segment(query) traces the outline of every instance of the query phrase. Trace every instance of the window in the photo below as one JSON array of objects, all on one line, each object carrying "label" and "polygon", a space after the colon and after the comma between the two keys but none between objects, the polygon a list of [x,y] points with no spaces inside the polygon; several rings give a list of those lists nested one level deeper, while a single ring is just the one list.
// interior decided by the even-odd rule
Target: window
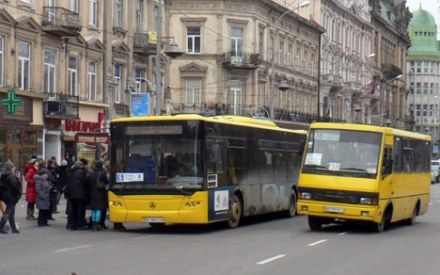
[{"label": "window", "polygon": [[31,54],[31,44],[27,42],[21,41],[19,41],[19,88],[23,90],[29,90],[30,88],[30,78],[31,70],[30,72]]},{"label": "window", "polygon": [[144,1],[142,0],[137,0],[136,9],[136,31],[140,32],[141,31],[143,30],[143,17],[144,5]]},{"label": "window", "polygon": [[200,105],[201,95],[201,80],[199,79],[187,79],[186,82],[185,90],[186,96],[185,94],[186,101],[186,105],[189,106],[196,106]]},{"label": "window", "polygon": [[88,100],[92,101],[96,101],[96,95],[97,77],[96,75],[97,71],[97,64],[95,61],[91,61],[89,62],[88,79]]},{"label": "window", "polygon": [[57,50],[47,49],[45,50],[44,67],[44,92],[52,94],[56,93],[56,62]]},{"label": "window", "polygon": [[114,78],[115,84],[114,99],[116,103],[119,103],[121,100],[122,73],[122,65],[120,64],[115,64],[114,67]]},{"label": "window", "polygon": [[78,95],[77,85],[78,81],[78,61],[76,57],[71,57],[73,56],[69,57],[68,70],[68,74],[69,80],[68,78],[69,84],[68,82],[69,88],[69,95],[76,96]]},{"label": "window", "polygon": [[144,69],[140,68],[136,68],[135,71],[135,92],[138,93],[143,93],[148,92],[148,83],[144,80],[145,78],[145,73]]},{"label": "window", "polygon": [[243,29],[234,27],[231,30],[231,48],[232,54],[234,61],[239,62],[241,62],[243,57]]},{"label": "window", "polygon": [[259,33],[259,53],[261,58],[264,58],[264,30],[260,30]]},{"label": "window", "polygon": [[201,32],[200,27],[188,27],[187,30],[187,53],[192,54],[200,53],[201,36]]},{"label": "window", "polygon": [[123,19],[123,1],[121,0],[115,0],[115,16],[114,20],[116,28],[117,27],[122,27]]},{"label": "window", "polygon": [[234,115],[240,115],[242,110],[242,81],[236,80],[232,80],[231,82],[231,86],[228,99],[228,102],[232,111],[233,116]]},{"label": "window", "polygon": [[280,65],[284,65],[285,63],[285,58],[284,54],[285,43],[284,41],[280,41],[279,52],[279,63]]},{"label": "window", "polygon": [[4,82],[4,37],[2,36],[0,36],[0,86],[2,86],[4,85],[3,80]]},{"label": "window", "polygon": [[78,1],[80,0],[70,0],[70,9],[71,11],[78,12],[79,8],[78,10]]},{"label": "window", "polygon": [[96,27],[97,27],[98,23],[97,24],[98,12],[98,0],[89,0],[89,25]]},{"label": "window", "polygon": [[287,64],[288,66],[292,66],[293,62],[292,63],[293,49],[293,45],[291,44],[289,44],[288,47],[287,60]]}]

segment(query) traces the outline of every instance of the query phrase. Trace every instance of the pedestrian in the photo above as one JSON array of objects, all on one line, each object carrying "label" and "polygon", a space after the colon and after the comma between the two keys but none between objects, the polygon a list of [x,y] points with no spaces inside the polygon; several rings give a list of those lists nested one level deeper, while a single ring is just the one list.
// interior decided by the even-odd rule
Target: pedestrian
[{"label": "pedestrian", "polygon": [[27,171],[25,177],[26,183],[27,181],[26,190],[27,212],[27,214],[26,219],[31,220],[36,220],[34,214],[36,198],[35,183],[34,176],[38,170],[39,168],[39,163],[37,159],[33,158],[28,162],[27,167]]},{"label": "pedestrian", "polygon": [[84,168],[83,162],[79,161],[75,161],[74,165],[69,169],[67,181],[66,195],[69,200],[68,222],[67,227],[72,230],[85,229],[86,225],[85,217],[86,213],[86,208],[88,203],[88,199],[87,172]]},{"label": "pedestrian", "polygon": [[59,177],[58,178],[58,188],[59,186],[58,198],[57,202],[59,205],[59,201],[64,192],[67,180],[67,172],[69,168],[67,160],[62,160],[60,164],[57,169]]},{"label": "pedestrian", "polygon": [[103,161],[96,160],[93,166],[93,169],[91,173],[89,173],[87,177],[90,188],[90,206],[92,210],[92,229],[99,231],[103,228],[105,228],[105,218],[108,201],[108,196],[107,191],[108,187],[108,183],[103,166]]},{"label": "pedestrian", "polygon": [[50,203],[51,205],[50,210],[49,220],[55,220],[52,215],[58,213],[57,209],[57,205],[59,188],[59,177],[58,173],[57,164],[55,160],[51,158],[47,162],[47,168],[50,172],[49,179],[51,183],[52,187],[50,197]]},{"label": "pedestrian", "polygon": [[14,162],[6,162],[4,165],[4,172],[2,172],[0,179],[1,184],[1,188],[2,198],[6,205],[6,209],[0,221],[0,233],[5,234],[9,233],[3,228],[8,220],[13,234],[14,233],[20,233],[16,226],[15,219],[15,208],[17,204],[21,197],[21,186],[20,179],[15,175],[16,168]]},{"label": "pedestrian", "polygon": [[[4,203],[2,199],[1,189],[0,191],[0,210],[2,214],[4,214],[6,210],[5,209]],[[0,158],[0,177],[2,173],[4,173],[5,170],[3,164],[1,157]]]},{"label": "pedestrian", "polygon": [[48,221],[50,209],[50,202],[51,184],[49,179],[50,173],[48,169],[42,167],[34,176],[35,181],[36,197],[36,206],[39,210],[38,221],[38,226],[42,227],[49,226]]}]

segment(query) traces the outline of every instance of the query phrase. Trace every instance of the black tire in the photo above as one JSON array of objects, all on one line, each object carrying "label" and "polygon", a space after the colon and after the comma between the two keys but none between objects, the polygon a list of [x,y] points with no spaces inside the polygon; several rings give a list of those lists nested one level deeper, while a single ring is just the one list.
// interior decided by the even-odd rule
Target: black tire
[{"label": "black tire", "polygon": [[374,231],[378,233],[388,230],[390,221],[391,219],[391,212],[387,209],[382,216],[381,222],[379,223],[374,223],[374,225],[373,227]]},{"label": "black tire", "polygon": [[320,231],[322,228],[323,223],[321,218],[312,216],[308,216],[308,220],[309,228],[313,231]]},{"label": "black tire", "polygon": [[297,200],[296,193],[294,190],[293,192],[290,199],[289,204],[288,210],[286,211],[287,217],[292,217],[296,216],[297,212]]},{"label": "black tire", "polygon": [[419,209],[418,205],[417,203],[413,210],[412,215],[409,219],[406,220],[406,224],[408,225],[412,225],[415,224],[417,215],[418,215]]},{"label": "black tire", "polygon": [[241,219],[242,213],[242,203],[239,197],[235,194],[234,194],[231,199],[230,208],[230,215],[227,224],[229,228],[234,228],[238,227],[239,224]]}]

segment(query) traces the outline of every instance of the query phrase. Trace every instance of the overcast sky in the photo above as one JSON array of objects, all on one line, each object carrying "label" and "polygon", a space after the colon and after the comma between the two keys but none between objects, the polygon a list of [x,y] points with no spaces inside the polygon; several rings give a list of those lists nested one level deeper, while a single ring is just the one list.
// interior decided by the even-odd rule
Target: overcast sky
[{"label": "overcast sky", "polygon": [[439,30],[440,22],[440,1],[438,0],[407,0],[407,7],[408,5],[410,11],[412,12],[419,9],[421,4],[422,9],[429,11],[434,17],[437,25],[437,37],[440,41],[440,28]]}]

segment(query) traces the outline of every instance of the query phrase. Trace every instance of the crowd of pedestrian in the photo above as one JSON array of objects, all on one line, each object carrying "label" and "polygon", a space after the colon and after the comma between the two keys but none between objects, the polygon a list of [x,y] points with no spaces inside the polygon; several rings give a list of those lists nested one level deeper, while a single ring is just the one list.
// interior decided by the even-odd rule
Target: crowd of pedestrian
[{"label": "crowd of pedestrian", "polygon": [[[3,163],[0,157],[0,210],[3,215],[0,221],[0,233],[7,235],[8,231],[4,228],[8,221],[12,233],[20,233],[15,222],[15,207],[24,191],[27,204],[26,220],[36,220],[38,227],[48,227],[50,220],[55,220],[53,215],[59,213],[58,206],[60,199],[64,197],[67,201],[66,206],[67,221],[66,228],[70,230],[90,230],[99,231],[107,228],[105,223],[108,206],[109,161],[96,160],[90,164],[85,158],[69,163],[64,159],[59,165],[55,158],[44,160],[32,157],[26,165],[23,178],[19,173],[14,163],[9,160]],[[91,210],[91,215],[86,217],[87,209]],[[114,228],[123,229],[120,223]],[[38,209],[38,217],[36,211]]]}]

